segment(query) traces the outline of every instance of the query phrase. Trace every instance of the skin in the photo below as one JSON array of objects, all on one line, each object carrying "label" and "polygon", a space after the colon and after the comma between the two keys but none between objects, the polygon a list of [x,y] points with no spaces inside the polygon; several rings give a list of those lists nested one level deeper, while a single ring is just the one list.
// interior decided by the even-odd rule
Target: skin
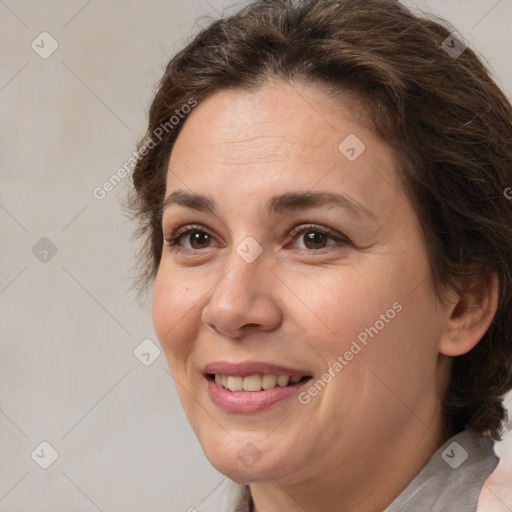
[{"label": "skin", "polygon": [[[448,292],[442,304],[431,289],[425,244],[417,216],[399,184],[392,152],[375,134],[359,103],[348,96],[334,100],[317,84],[271,82],[255,91],[219,90],[202,101],[187,118],[171,153],[165,195],[178,190],[206,195],[217,201],[216,215],[173,204],[164,211],[163,222],[164,238],[181,225],[195,223],[209,235],[198,243],[185,234],[174,250],[165,243],[154,287],[153,323],[175,381],[185,412],[212,466],[235,481],[250,485],[255,511],[380,511],[390,504],[427,462],[436,449],[452,435],[442,429],[441,401],[449,379],[452,357],[469,351],[487,330],[496,309],[496,283],[491,279],[476,292],[459,298]],[[306,406],[293,397],[255,414],[228,413],[212,403],[202,371],[205,364],[221,360],[235,362],[258,360],[306,370],[318,380],[366,329],[375,324],[396,302],[403,307]],[[358,217],[345,208],[322,206],[276,215],[265,212],[264,205],[271,196],[293,191],[324,191],[345,194],[368,210],[371,215]],[[328,237],[309,245],[305,232],[290,236],[294,227],[311,223],[329,228],[350,241],[343,245]],[[365,149],[353,163],[338,150],[339,144],[352,133],[365,143]],[[247,236],[253,237],[264,251],[249,264],[235,250]],[[236,454],[250,441],[262,457],[251,467],[245,466]]]}]

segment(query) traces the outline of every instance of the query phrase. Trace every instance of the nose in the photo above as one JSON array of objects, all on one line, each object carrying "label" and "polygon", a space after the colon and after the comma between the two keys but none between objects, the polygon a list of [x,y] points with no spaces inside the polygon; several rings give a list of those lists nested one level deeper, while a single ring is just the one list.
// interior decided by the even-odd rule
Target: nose
[{"label": "nose", "polygon": [[211,329],[224,336],[234,339],[239,339],[250,333],[271,331],[277,328],[282,320],[282,312],[275,294],[279,282],[266,263],[263,254],[250,263],[244,260],[234,249],[224,268],[224,272],[212,290],[210,297],[202,312],[202,322]]}]

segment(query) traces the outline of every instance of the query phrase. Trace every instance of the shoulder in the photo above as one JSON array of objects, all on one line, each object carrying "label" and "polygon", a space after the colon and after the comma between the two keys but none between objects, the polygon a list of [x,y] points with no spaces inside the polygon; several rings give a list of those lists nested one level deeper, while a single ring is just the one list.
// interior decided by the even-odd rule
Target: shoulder
[{"label": "shoulder", "polygon": [[462,512],[473,512],[477,510],[479,497],[486,480],[498,465],[499,459],[494,450],[493,441],[487,436],[471,430],[464,430],[451,438],[438,449],[425,466],[384,512],[403,512],[407,510],[414,510],[418,512],[432,512],[450,510],[456,510]]}]

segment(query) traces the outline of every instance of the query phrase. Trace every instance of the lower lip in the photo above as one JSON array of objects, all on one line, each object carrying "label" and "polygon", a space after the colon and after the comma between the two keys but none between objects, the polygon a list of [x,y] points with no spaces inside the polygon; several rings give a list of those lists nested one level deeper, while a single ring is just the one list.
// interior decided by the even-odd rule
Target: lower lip
[{"label": "lower lip", "polygon": [[205,377],[208,382],[208,390],[212,402],[219,407],[229,412],[238,413],[250,413],[265,410],[274,404],[292,396],[296,394],[310,379],[285,387],[277,387],[267,390],[256,392],[245,391],[233,392],[228,390],[217,384],[212,379]]}]

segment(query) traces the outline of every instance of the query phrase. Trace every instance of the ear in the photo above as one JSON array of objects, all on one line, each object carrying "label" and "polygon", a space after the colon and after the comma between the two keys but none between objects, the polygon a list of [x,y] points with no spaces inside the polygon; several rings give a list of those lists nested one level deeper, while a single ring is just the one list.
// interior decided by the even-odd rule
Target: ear
[{"label": "ear", "polygon": [[497,310],[499,283],[495,273],[483,275],[475,276],[463,294],[457,298],[456,302],[450,306],[447,325],[439,346],[439,352],[448,356],[458,356],[466,353],[473,349],[482,338],[491,324]]}]

